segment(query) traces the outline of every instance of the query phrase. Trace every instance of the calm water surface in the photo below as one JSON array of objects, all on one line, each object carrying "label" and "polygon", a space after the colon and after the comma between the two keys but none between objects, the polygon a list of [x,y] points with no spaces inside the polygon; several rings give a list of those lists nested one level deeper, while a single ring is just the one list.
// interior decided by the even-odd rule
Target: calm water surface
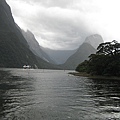
[{"label": "calm water surface", "polygon": [[54,70],[41,70],[9,69],[4,69],[4,71],[0,71],[0,120],[120,120],[120,81],[116,80],[96,80],[88,79],[85,77],[78,77],[66,74],[70,71]]}]

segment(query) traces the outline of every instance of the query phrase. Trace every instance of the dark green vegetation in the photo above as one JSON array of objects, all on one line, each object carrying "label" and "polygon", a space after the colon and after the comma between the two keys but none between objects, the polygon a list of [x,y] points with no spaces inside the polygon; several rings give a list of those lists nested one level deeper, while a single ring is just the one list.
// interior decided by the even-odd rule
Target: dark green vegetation
[{"label": "dark green vegetation", "polygon": [[111,76],[120,76],[120,43],[116,42],[118,41],[113,40],[112,42],[108,42],[102,43],[98,46],[96,54],[92,54],[89,56],[89,60],[86,60],[80,64],[76,67],[76,71],[80,72],[84,72],[88,73],[92,75],[96,75]]}]

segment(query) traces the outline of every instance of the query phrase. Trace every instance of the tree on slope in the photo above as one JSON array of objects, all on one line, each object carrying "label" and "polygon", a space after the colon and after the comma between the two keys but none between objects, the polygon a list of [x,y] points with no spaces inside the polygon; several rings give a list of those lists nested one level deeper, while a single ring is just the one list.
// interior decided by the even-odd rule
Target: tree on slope
[{"label": "tree on slope", "polygon": [[[120,43],[116,42],[118,41],[113,40],[112,42],[108,42],[102,43],[98,46],[96,54],[92,54],[89,56],[89,60],[85,62],[83,63],[85,64],[82,63],[78,66],[76,70],[80,72],[83,71],[81,70],[86,70],[84,71],[94,75],[103,75],[116,76],[120,76]],[[85,69],[84,68],[85,66]]]}]

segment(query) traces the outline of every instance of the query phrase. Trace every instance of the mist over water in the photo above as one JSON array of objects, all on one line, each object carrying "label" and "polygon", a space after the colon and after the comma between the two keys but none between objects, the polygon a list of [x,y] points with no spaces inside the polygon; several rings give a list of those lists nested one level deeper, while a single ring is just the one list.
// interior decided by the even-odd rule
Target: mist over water
[{"label": "mist over water", "polygon": [[95,80],[89,79],[85,77],[78,77],[67,74],[70,71],[54,70],[35,70],[29,69],[31,70],[25,69],[3,69],[0,73],[0,120],[119,120],[120,116],[120,91],[119,84],[120,86],[120,81],[116,80]]}]

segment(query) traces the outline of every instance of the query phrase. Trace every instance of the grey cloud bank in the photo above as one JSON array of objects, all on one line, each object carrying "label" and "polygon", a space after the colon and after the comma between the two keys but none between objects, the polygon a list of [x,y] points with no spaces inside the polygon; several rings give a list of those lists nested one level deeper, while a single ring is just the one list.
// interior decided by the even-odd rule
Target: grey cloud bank
[{"label": "grey cloud bank", "polygon": [[[84,41],[85,37],[86,37],[92,34],[99,34],[103,36],[104,40],[109,41],[113,39],[120,40],[119,31],[120,26],[118,14],[120,9],[118,6],[119,0],[66,0],[7,0],[7,1],[10,6],[12,10],[13,15],[16,22],[20,27],[27,30],[28,29],[33,32],[36,38],[41,46],[48,47],[54,49],[75,49]],[[111,11],[111,7],[113,8]]]}]

